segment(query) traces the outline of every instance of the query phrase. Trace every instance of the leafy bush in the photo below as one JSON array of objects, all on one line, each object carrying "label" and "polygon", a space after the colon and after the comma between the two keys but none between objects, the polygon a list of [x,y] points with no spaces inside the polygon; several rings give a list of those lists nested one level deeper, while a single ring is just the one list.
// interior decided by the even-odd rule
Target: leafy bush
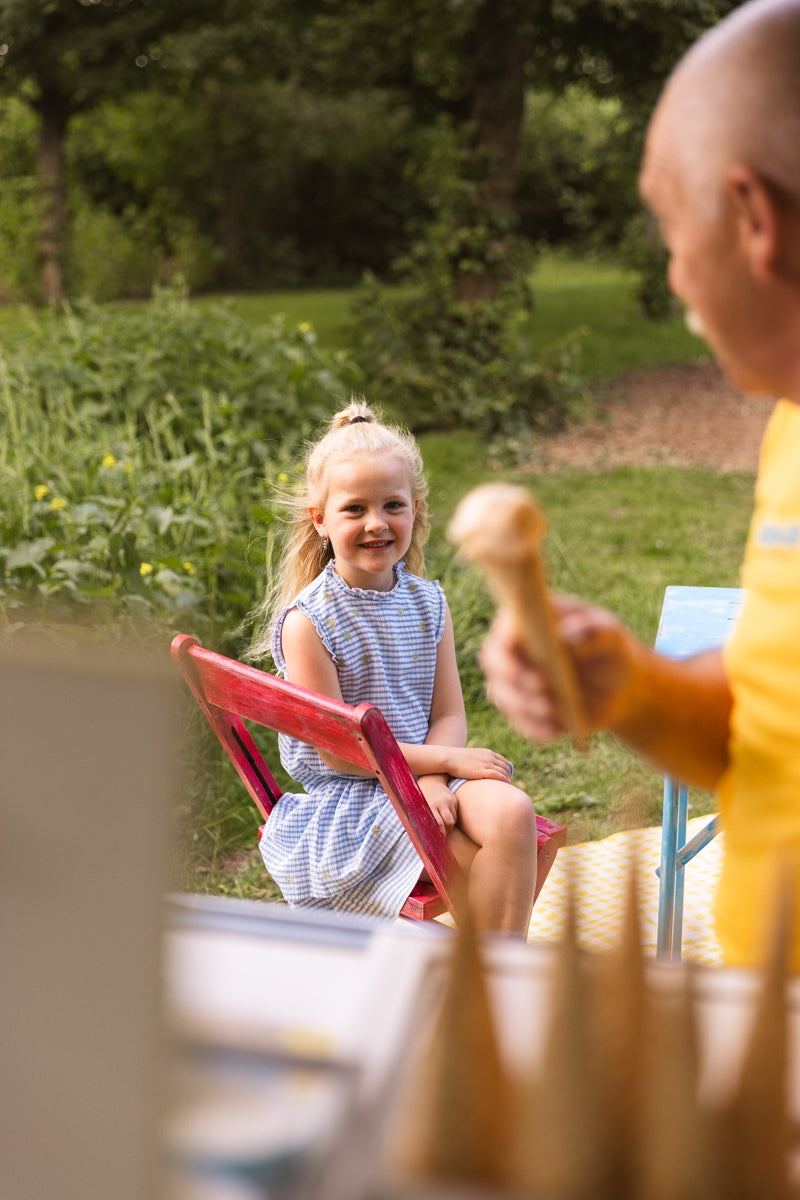
[{"label": "leafy bush", "polygon": [[121,215],[88,203],[80,194],[73,201],[66,274],[70,295],[98,302],[120,299],[141,299],[150,296],[154,285],[166,285],[182,279],[194,291],[212,284],[218,256],[211,245],[196,232],[189,221],[175,217],[166,243],[153,212],[129,206]]},{"label": "leafy bush", "polygon": [[652,219],[646,213],[638,213],[629,223],[621,249],[621,259],[638,273],[638,281],[636,292],[636,300],[643,315],[654,321],[664,320],[677,314],[681,307],[669,288],[667,271],[669,254]]},{"label": "leafy bush", "polygon": [[45,618],[65,603],[103,605],[106,621],[118,620],[121,614],[190,622],[213,634],[236,627],[259,595],[253,547],[273,522],[267,496],[269,480],[293,470],[304,439],[344,399],[357,376],[343,356],[321,353],[310,326],[285,327],[281,319],[255,330],[222,305],[197,309],[177,290],[166,289],[142,306],[97,309],[94,305],[40,320],[0,365],[0,418],[5,432],[0,451],[0,599],[7,613],[37,604]]},{"label": "leafy bush", "polygon": [[530,244],[517,235],[513,216],[489,204],[480,193],[481,168],[465,135],[443,120],[431,130],[419,152],[418,182],[433,215],[394,269],[405,287],[389,293],[370,275],[354,309],[353,342],[370,394],[416,431],[458,429],[477,431],[499,455],[527,457],[532,437],[545,428],[557,428],[564,422],[574,398],[582,391],[576,338],[570,338],[546,357],[536,358],[522,333],[531,313],[532,298],[528,282],[532,254]]},{"label": "leafy bush", "polygon": [[36,175],[36,119],[30,107],[17,97],[4,97],[0,102],[0,166],[3,186],[0,190],[0,299],[36,298],[38,294],[37,249],[41,201]]},{"label": "leafy bush", "polygon": [[[68,141],[71,188],[85,198],[85,222],[91,226],[96,211],[112,215],[125,238],[145,233],[143,245],[158,264],[147,286],[177,264],[194,287],[244,287],[352,280],[365,266],[382,270],[403,245],[406,224],[420,200],[402,171],[409,138],[410,117],[406,108],[379,90],[361,91],[350,97],[317,96],[294,83],[264,79],[221,86],[208,82],[195,91],[191,105],[180,95],[138,93],[72,120]],[[100,266],[96,259],[82,257],[78,238],[72,237],[76,263],[84,273]],[[137,274],[137,262],[129,262],[131,280],[122,279],[115,295],[129,295]]]},{"label": "leafy bush", "polygon": [[542,91],[528,93],[514,202],[521,231],[535,243],[593,250],[615,247],[624,236],[628,220],[641,209],[636,183],[642,131],[635,125],[618,97],[596,96],[586,84],[573,84],[558,94]]},{"label": "leafy bush", "polygon": [[546,355],[535,356],[521,331],[530,314],[508,296],[469,305],[454,300],[443,288],[433,287],[398,296],[388,294],[376,280],[368,278],[358,305],[353,339],[358,360],[368,379],[368,392],[415,431],[461,429],[477,431],[497,454],[525,459],[537,434],[560,427],[583,391],[578,334],[567,338]]}]

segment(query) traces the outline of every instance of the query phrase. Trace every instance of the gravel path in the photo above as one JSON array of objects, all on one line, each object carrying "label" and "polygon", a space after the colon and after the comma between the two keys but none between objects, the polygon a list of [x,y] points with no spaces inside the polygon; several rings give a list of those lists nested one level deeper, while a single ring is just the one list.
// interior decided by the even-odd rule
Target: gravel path
[{"label": "gravel path", "polygon": [[661,465],[709,468],[718,472],[756,472],[760,444],[772,405],[770,399],[744,396],[731,386],[715,363],[634,371],[618,378],[598,392],[599,412],[591,421],[572,425],[566,431],[548,439],[541,448],[537,469],[555,471],[570,466],[598,471],[622,465]]}]

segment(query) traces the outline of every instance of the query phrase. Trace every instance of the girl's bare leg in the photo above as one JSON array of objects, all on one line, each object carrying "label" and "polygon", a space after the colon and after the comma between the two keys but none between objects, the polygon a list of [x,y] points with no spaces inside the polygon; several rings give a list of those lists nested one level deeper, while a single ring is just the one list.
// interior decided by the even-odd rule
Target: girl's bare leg
[{"label": "girl's bare leg", "polygon": [[534,807],[528,795],[512,785],[491,780],[468,780],[458,790],[458,822],[448,837],[455,856],[468,875],[468,892],[474,919],[479,930],[516,933],[527,937],[536,883],[537,855],[537,833]]}]

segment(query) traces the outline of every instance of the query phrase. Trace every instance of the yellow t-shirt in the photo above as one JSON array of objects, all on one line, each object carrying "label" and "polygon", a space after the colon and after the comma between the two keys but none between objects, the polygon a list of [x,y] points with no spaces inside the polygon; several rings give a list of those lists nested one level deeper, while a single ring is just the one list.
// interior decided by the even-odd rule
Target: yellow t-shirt
[{"label": "yellow t-shirt", "polygon": [[[727,962],[736,965],[761,965],[769,949],[775,901],[777,867],[786,856],[800,856],[800,405],[780,400],[772,414],[763,441],[753,514],[741,576],[747,596],[736,630],[723,655],[733,695],[729,767],[718,788],[725,837],[725,855],[716,904],[717,933]],[[800,970],[800,894],[795,909],[793,970]]]}]

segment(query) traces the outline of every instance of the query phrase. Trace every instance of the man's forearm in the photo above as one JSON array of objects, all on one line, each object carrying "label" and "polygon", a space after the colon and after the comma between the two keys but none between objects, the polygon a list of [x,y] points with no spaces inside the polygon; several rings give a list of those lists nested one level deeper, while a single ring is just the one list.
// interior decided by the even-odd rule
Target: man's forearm
[{"label": "man's forearm", "polygon": [[609,723],[610,730],[654,765],[684,782],[711,789],[715,788],[728,764],[729,727],[732,697],[720,650],[679,661],[668,659],[642,646],[630,685],[621,698],[618,711]]}]

